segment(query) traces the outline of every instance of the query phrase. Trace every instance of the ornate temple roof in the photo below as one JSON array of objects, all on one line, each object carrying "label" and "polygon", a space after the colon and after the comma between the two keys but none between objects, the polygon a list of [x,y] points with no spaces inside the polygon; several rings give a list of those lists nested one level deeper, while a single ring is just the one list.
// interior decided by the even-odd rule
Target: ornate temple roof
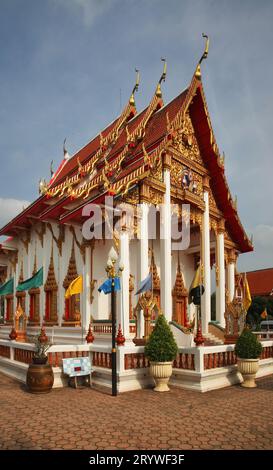
[{"label": "ornate temple roof", "polygon": [[212,129],[198,67],[189,86],[169,103],[164,106],[160,86],[162,76],[148,106],[137,115],[134,101],[131,97],[121,114],[99,134],[67,161],[62,163],[50,182],[44,185],[43,195],[10,222],[0,231],[0,235],[16,235],[19,230],[29,228],[33,220],[56,220],[61,223],[74,221],[80,215],[82,206],[90,201],[97,202],[108,193],[117,197],[126,195],[138,182],[147,177],[154,171],[163,153],[167,151],[172,132],[182,125],[186,111],[189,112],[204,164],[210,176],[210,185],[215,200],[226,222],[226,228],[241,252],[251,251],[253,247],[246,234],[238,216],[236,205],[231,196],[226,179],[223,165]]},{"label": "ornate temple roof", "polygon": [[272,293],[273,296],[273,268],[266,268],[268,269],[254,270],[256,271],[247,272],[246,274],[250,290],[251,296],[268,296]]}]

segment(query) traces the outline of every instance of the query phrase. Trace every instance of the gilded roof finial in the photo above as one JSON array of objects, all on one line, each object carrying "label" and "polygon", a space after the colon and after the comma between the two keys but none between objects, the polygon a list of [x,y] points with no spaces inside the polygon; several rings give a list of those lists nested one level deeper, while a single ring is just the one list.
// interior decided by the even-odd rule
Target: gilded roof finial
[{"label": "gilded roof finial", "polygon": [[54,174],[53,165],[53,161],[52,159],[50,166],[50,171],[51,179]]},{"label": "gilded roof finial", "polygon": [[134,87],[129,101],[130,105],[135,106],[135,102],[134,95],[136,91],[137,93],[139,86],[140,78],[140,74],[138,69],[135,68],[136,76],[136,82]]},{"label": "gilded roof finial", "polygon": [[160,98],[162,97],[161,84],[162,81],[165,81],[166,77],[167,67],[166,59],[165,58],[161,58],[161,62],[162,61],[164,62],[163,71],[157,86],[156,91],[156,95],[159,99]]},{"label": "gilded roof finial", "polygon": [[202,61],[208,57],[209,45],[209,38],[207,34],[202,33],[202,36],[207,39],[206,40],[205,49],[198,63],[197,68],[196,66],[195,76],[197,79],[201,79],[201,69],[200,64],[201,66]]},{"label": "gilded roof finial", "polygon": [[63,144],[63,149],[64,159],[67,160],[71,157],[70,156],[66,148],[66,139],[65,137]]}]

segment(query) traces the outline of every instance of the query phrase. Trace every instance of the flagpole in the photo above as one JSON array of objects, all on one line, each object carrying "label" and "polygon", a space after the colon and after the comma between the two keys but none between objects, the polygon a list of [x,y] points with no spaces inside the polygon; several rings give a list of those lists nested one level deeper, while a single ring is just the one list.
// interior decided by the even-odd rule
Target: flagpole
[{"label": "flagpole", "polygon": [[112,276],[111,287],[111,302],[112,324],[112,396],[117,396],[117,374],[116,353],[116,302],[115,281],[113,277]]},{"label": "flagpole", "polygon": [[118,271],[121,272],[123,271],[123,267],[120,262],[117,272],[115,267],[118,257],[118,255],[112,247],[109,253],[107,262],[106,271],[108,278],[111,283],[111,306],[112,328],[112,351],[111,355],[112,363],[112,396],[117,396],[117,371],[116,348],[116,289],[115,280],[119,278],[119,274]]}]

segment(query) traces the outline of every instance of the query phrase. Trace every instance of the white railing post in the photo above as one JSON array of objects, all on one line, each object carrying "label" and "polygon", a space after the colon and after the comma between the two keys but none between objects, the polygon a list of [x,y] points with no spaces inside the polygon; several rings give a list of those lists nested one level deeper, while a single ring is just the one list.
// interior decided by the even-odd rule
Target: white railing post
[{"label": "white railing post", "polygon": [[197,347],[199,348],[195,348],[195,371],[199,373],[203,373],[204,371],[204,357],[203,352],[204,354],[204,348],[202,347]]},{"label": "white railing post", "polygon": [[14,349],[11,344],[10,349],[10,360],[14,361]]}]

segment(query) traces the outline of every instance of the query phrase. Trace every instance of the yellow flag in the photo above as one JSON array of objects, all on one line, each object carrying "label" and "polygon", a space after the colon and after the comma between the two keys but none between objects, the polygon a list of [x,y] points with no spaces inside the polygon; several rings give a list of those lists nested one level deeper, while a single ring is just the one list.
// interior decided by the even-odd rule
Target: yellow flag
[{"label": "yellow flag", "polygon": [[73,280],[66,291],[65,296],[65,298],[68,298],[76,294],[82,293],[83,289],[83,279],[82,274],[75,279]]},{"label": "yellow flag", "polygon": [[247,279],[246,273],[245,272],[244,279],[244,296],[243,305],[246,311],[247,311],[250,306],[252,302],[251,294],[250,292],[249,285]]},{"label": "yellow flag", "polygon": [[[189,295],[193,288],[195,288],[201,284],[201,273],[200,264],[199,264],[194,276],[193,280],[189,289]],[[189,296],[189,303],[191,303],[191,300]]]}]

